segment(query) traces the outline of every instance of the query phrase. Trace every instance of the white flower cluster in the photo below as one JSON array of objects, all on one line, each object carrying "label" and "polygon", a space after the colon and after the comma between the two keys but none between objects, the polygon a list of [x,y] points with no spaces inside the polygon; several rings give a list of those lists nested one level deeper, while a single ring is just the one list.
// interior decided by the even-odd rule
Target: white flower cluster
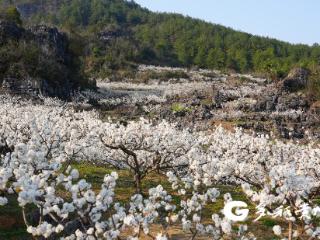
[{"label": "white flower cluster", "polygon": [[[79,171],[70,167],[70,161],[87,158],[91,161],[99,159],[103,162],[113,163],[119,166],[123,165],[136,173],[136,177],[140,179],[151,171],[165,171],[176,168],[187,168],[178,163],[187,164],[187,159],[183,157],[192,146],[192,134],[187,131],[177,131],[173,125],[164,122],[158,125],[154,125],[143,120],[136,123],[132,122],[127,126],[100,121],[95,113],[85,112],[77,112],[67,107],[59,107],[55,105],[17,105],[13,103],[3,104],[0,125],[2,154],[0,168],[0,206],[6,205],[8,201],[7,195],[15,195],[23,214],[28,233],[36,237],[71,239],[118,239],[127,228],[133,228],[133,238],[139,236],[142,230],[146,235],[150,234],[150,225],[159,222],[159,218],[165,219],[166,225],[170,225],[172,220],[177,221],[179,217],[175,213],[177,206],[172,203],[172,197],[160,186],[150,189],[148,199],[139,194],[134,195],[128,204],[122,205],[115,201],[116,172],[106,176],[99,192],[93,191],[92,185],[83,179],[79,179]],[[29,220],[28,215],[29,206],[37,207],[39,216],[36,222]],[[165,239],[167,235],[159,234],[156,238]],[[70,196],[61,195],[61,191],[70,193]],[[70,230],[70,225],[75,227]]]},{"label": "white flower cluster", "polygon": [[[295,236],[302,236],[306,234],[315,238],[320,236],[317,220],[320,216],[319,208],[314,201],[320,193],[320,150],[317,144],[301,145],[271,139],[267,136],[254,136],[246,134],[240,129],[229,132],[220,127],[208,132],[192,132],[187,129],[179,131],[174,125],[164,121],[157,124],[142,119],[138,121],[124,124],[101,121],[95,112],[77,112],[66,106],[21,104],[14,102],[2,103],[0,110],[0,207],[8,203],[8,195],[15,195],[23,213],[28,232],[35,236],[53,237],[65,239],[116,239],[129,232],[134,240],[143,233],[157,239],[169,238],[166,230],[169,225],[180,223],[183,229],[193,236],[202,235],[209,235],[218,240],[225,234],[233,234],[232,222],[213,212],[213,223],[204,222],[204,208],[214,203],[221,193],[213,186],[223,183],[242,185],[243,191],[256,206],[259,217],[268,215],[288,221],[290,232]],[[91,184],[83,179],[79,179],[79,172],[69,167],[70,162],[76,160],[84,160],[111,165],[129,170],[133,173],[136,186],[136,194],[125,204],[115,202],[116,172],[106,176],[99,192],[93,190]],[[149,173],[166,173],[179,200],[175,205],[170,194],[160,186],[149,189],[148,197],[143,195],[141,182]],[[37,206],[40,216],[37,222],[29,222],[26,212],[29,205]],[[164,228],[160,234],[152,235],[150,225],[163,223]],[[281,236],[288,233],[277,226],[273,229],[275,234]],[[237,235],[243,236],[246,226],[241,226]],[[70,196],[61,196],[61,190],[69,192]],[[69,225],[77,226],[70,233]],[[229,201],[231,196],[225,195],[225,202]],[[302,229],[294,227],[303,224]]]},{"label": "white flower cluster", "polygon": [[[298,222],[303,219],[306,229],[313,230],[313,235],[318,237],[317,232],[317,225],[315,225],[315,219],[319,217],[312,209],[319,209],[314,201],[318,196],[320,188],[320,168],[318,167],[320,162],[320,148],[315,144],[303,145],[299,145],[289,142],[285,143],[277,140],[273,140],[266,136],[258,136],[254,137],[244,133],[239,128],[233,133],[217,127],[211,135],[204,135],[202,138],[204,148],[199,148],[197,156],[205,156],[196,158],[190,164],[190,171],[197,179],[201,179],[205,182],[214,182],[218,183],[225,182],[229,183],[242,184],[243,191],[248,197],[257,207],[258,218],[268,215],[275,217],[281,218],[289,223]],[[307,204],[309,211],[300,211]],[[304,231],[296,232],[299,236],[304,235]]]}]

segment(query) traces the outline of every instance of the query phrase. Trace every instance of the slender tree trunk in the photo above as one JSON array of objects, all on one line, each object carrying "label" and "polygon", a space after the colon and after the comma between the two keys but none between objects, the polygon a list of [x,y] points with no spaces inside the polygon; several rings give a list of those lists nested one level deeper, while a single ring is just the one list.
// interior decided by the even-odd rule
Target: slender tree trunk
[{"label": "slender tree trunk", "polygon": [[138,194],[142,194],[142,185],[141,187],[142,183],[141,185],[142,180],[140,175],[137,173],[136,173],[134,177],[136,192]]},{"label": "slender tree trunk", "polygon": [[292,226],[292,224],[293,226],[292,221],[289,221],[288,236],[288,240],[292,240],[292,235],[293,231]]}]

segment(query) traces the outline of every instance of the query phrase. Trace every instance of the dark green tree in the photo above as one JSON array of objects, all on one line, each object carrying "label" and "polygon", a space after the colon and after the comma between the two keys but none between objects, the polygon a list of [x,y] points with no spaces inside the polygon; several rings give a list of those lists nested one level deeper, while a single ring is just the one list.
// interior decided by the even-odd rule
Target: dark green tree
[{"label": "dark green tree", "polygon": [[12,6],[11,6],[7,8],[5,12],[5,16],[8,21],[10,21],[14,22],[19,25],[22,25],[21,15],[20,14],[16,7]]}]

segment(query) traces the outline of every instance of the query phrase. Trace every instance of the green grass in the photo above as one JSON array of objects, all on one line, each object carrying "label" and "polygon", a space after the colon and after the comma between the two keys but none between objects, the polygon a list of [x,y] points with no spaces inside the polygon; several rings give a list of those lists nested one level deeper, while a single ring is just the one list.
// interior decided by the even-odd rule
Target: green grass
[{"label": "green grass", "polygon": [[177,113],[182,113],[191,112],[191,108],[186,107],[183,105],[179,103],[173,103],[171,107],[172,112]]},{"label": "green grass", "polygon": [[22,228],[14,228],[7,230],[0,229],[0,239],[13,240],[22,240],[31,239],[31,238],[28,233],[26,233],[25,227],[20,227]]},{"label": "green grass", "polygon": [[[16,239],[29,239],[26,230],[23,220],[22,215],[21,209],[18,204],[15,198],[9,195],[8,200],[8,204],[4,206],[0,206],[0,239],[9,239],[7,240]],[[28,206],[27,211],[32,210],[32,206]]]},{"label": "green grass", "polygon": [[276,220],[268,218],[261,220],[262,225],[266,227],[271,228],[279,223],[276,221]]}]

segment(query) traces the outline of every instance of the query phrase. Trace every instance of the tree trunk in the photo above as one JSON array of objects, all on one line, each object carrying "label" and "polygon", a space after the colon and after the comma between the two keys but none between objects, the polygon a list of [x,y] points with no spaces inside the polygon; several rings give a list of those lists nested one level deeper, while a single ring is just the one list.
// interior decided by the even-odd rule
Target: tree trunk
[{"label": "tree trunk", "polygon": [[141,184],[142,180],[140,175],[139,174],[135,174],[134,178],[136,191],[137,194],[142,194],[142,188]]},{"label": "tree trunk", "polygon": [[293,225],[291,221],[289,221],[288,236],[288,240],[292,240],[292,235],[293,231],[292,226]]}]

